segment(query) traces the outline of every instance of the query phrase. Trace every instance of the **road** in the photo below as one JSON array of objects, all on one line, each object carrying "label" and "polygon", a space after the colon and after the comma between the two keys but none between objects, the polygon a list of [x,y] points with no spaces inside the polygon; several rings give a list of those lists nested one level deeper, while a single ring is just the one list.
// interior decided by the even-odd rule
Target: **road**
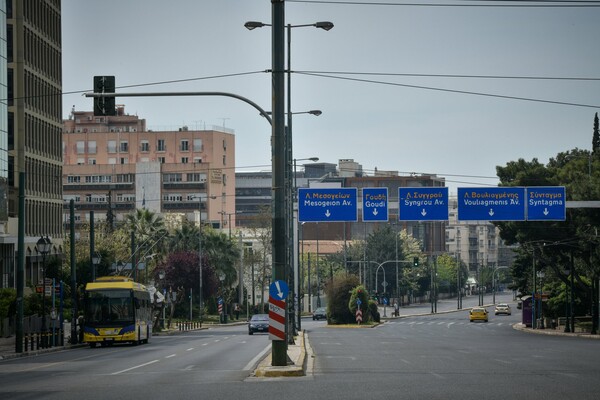
[{"label": "road", "polygon": [[115,346],[111,348],[83,348],[31,357],[0,361],[0,399],[150,399],[159,398],[182,399],[262,399],[266,398],[305,399],[486,399],[530,398],[557,399],[596,399],[600,390],[600,341],[530,334],[514,330],[512,324],[520,321],[521,315],[513,304],[513,316],[490,316],[490,322],[469,323],[467,311],[392,319],[373,329],[348,329],[328,327],[325,321],[303,320],[303,326],[314,354],[310,359],[308,376],[296,378],[253,378],[253,367],[270,343],[266,334],[247,335],[246,326],[229,326],[168,337],[154,337],[150,344],[139,346]]}]

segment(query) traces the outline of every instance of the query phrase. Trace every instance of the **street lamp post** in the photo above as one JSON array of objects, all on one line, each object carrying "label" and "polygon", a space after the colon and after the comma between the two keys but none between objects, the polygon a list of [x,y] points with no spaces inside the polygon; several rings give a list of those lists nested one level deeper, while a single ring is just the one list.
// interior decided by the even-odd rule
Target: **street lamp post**
[{"label": "street lamp post", "polygon": [[[285,132],[285,115],[284,99],[285,95],[284,80],[284,69],[285,3],[281,1],[272,1],[272,107],[273,113],[272,126],[273,193],[272,230],[273,238],[272,251],[273,256],[272,261],[274,267],[272,275],[274,280],[285,279],[286,271],[286,264],[289,260],[288,253],[285,241],[287,225],[290,216],[286,216],[286,188],[290,189],[288,182],[286,186],[286,174],[289,178],[290,159],[286,159],[286,142],[288,138]],[[282,366],[287,364],[287,342],[272,341],[272,366]],[[265,26],[266,24],[253,22],[249,22],[244,25],[249,29]],[[330,23],[318,23],[313,26],[328,30],[334,26]]]},{"label": "street lamp post", "polygon": [[43,272],[42,277],[43,281],[42,286],[42,324],[41,328],[42,334],[42,347],[45,348],[48,346],[47,334],[46,315],[45,297],[46,287],[46,255],[50,252],[52,244],[51,240],[46,236],[44,239],[43,235],[37,242],[36,247],[37,251],[42,254],[43,264]]},{"label": "street lamp post", "polygon": [[493,282],[492,287],[493,285],[493,304],[496,304],[495,298],[496,292],[496,281],[497,283],[496,275],[495,275],[498,270],[502,269],[506,269],[509,267],[505,266],[499,266],[494,268],[492,276]]},{"label": "street lamp post", "polygon": [[93,271],[93,275],[95,278],[96,274],[97,268],[100,263],[102,258],[100,253],[96,252],[95,251],[93,258],[92,256]]}]

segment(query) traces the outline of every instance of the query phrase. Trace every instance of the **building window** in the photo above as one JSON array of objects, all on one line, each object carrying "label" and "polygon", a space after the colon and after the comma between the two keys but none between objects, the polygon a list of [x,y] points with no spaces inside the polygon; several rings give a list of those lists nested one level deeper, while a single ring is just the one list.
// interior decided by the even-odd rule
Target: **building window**
[{"label": "building window", "polygon": [[68,176],[67,179],[67,183],[79,183],[80,181],[80,176]]},{"label": "building window", "polygon": [[96,154],[97,152],[97,146],[96,141],[88,141],[88,154]]},{"label": "building window", "polygon": [[163,175],[163,182],[182,182],[182,174],[180,173],[168,173]]},{"label": "building window", "polygon": [[120,160],[120,164],[128,164],[128,158],[126,157],[121,157]]},{"label": "building window", "polygon": [[84,165],[85,163],[85,159],[83,158],[77,158],[77,165]]},{"label": "building window", "polygon": [[111,158],[107,158],[109,159],[107,160],[109,165],[115,165],[116,163],[116,158],[112,157]]},{"label": "building window", "polygon": [[179,194],[167,194],[163,195],[163,201],[174,202],[179,202],[183,201],[183,196]]},{"label": "building window", "polygon": [[107,149],[108,153],[115,153],[117,152],[116,147],[116,141],[114,140],[110,140],[108,141],[107,142]]},{"label": "building window", "polygon": [[120,144],[120,152],[128,152],[128,142],[126,141],[121,141]]},{"label": "building window", "polygon": [[223,149],[226,150],[227,148],[226,140],[224,138],[223,140]]},{"label": "building window", "polygon": [[194,139],[193,142],[193,151],[195,152],[199,152],[203,150],[202,139]]},{"label": "building window", "polygon": [[181,140],[180,143],[180,151],[189,151],[189,143],[187,139],[185,140]]},{"label": "building window", "polygon": [[181,159],[181,163],[183,164],[187,164],[189,159],[187,158],[189,157],[182,157]]},{"label": "building window", "polygon": [[223,155],[222,160],[223,158],[223,165],[226,165],[226,155]]},{"label": "building window", "polygon": [[164,164],[165,162],[165,157],[158,157],[158,160],[160,164]]},{"label": "building window", "polygon": [[194,157],[194,163],[202,163],[202,158],[200,157]]},{"label": "building window", "polygon": [[206,174],[202,173],[188,173],[186,177],[188,182],[206,182]]},{"label": "building window", "polygon": [[145,140],[142,140],[140,144],[140,151],[143,152],[149,152],[149,142]]},{"label": "building window", "polygon": [[91,165],[96,165],[96,159],[94,158],[89,158],[88,160],[88,164]]},{"label": "building window", "polygon": [[157,144],[157,151],[166,151],[165,139],[158,139]]},{"label": "building window", "polygon": [[78,141],[76,145],[77,150],[77,154],[84,154],[85,152],[85,142],[83,141]]}]

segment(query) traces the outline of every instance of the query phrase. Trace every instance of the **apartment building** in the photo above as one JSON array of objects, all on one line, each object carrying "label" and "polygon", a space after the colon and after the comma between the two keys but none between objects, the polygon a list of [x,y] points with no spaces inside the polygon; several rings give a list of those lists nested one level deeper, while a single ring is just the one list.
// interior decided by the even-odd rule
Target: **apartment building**
[{"label": "apartment building", "polygon": [[458,198],[455,196],[450,198],[449,219],[446,229],[446,251],[459,259],[464,265],[468,266],[469,270],[473,275],[480,267],[490,267],[511,266],[515,255],[513,247],[505,245],[499,234],[499,229],[492,223],[488,221],[458,221]]},{"label": "apartment building", "polygon": [[[62,171],[62,155],[60,145],[62,129],[61,105],[62,83],[61,54],[61,0],[39,0],[35,1],[5,0],[0,7],[0,93],[0,158],[0,287],[16,287],[16,263],[19,239],[18,225],[21,216],[24,224],[23,236],[25,261],[25,285],[36,284],[41,280],[43,256],[36,250],[36,243],[41,236],[50,238],[52,243],[49,256],[62,253],[61,213],[62,209],[62,189],[60,182]],[[20,194],[23,200],[23,208],[19,203]]]},{"label": "apartment building", "polygon": [[69,119],[64,121],[63,142],[63,180],[65,223],[69,212],[69,201],[74,199],[76,223],[90,220],[91,211],[96,222],[111,218],[113,225],[123,221],[126,215],[140,208],[145,208],[165,216],[173,214],[185,217],[189,221],[208,223],[217,228],[227,228],[229,223],[235,224],[235,137],[232,130],[218,127],[206,130],[189,130],[186,125],[172,131],[159,131],[147,129],[146,120],[126,113],[124,105],[117,105],[116,116],[94,116],[92,111],[72,111]]}]

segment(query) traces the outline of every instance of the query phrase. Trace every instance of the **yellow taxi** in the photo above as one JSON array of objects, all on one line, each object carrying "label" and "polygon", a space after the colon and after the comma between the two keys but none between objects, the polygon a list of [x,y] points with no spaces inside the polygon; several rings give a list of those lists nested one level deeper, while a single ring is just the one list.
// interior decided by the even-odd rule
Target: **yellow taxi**
[{"label": "yellow taxi", "polygon": [[470,322],[481,320],[480,321],[488,322],[488,313],[486,309],[482,307],[474,307],[469,311],[469,316]]}]

